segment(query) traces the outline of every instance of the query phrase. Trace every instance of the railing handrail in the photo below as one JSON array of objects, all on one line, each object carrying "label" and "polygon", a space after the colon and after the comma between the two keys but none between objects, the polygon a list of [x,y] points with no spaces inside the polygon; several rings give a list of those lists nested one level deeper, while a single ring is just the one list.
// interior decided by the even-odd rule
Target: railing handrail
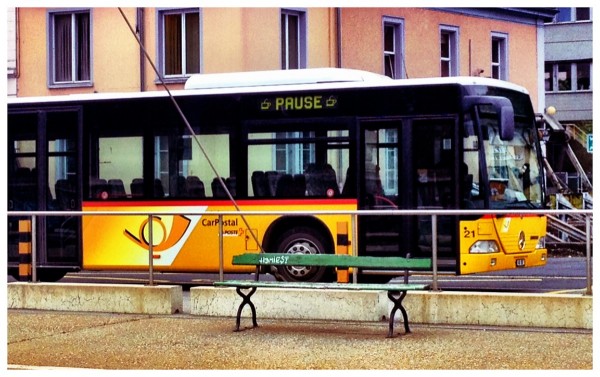
[{"label": "railing handrail", "polygon": [[593,210],[571,209],[567,210],[549,209],[537,209],[499,210],[489,209],[481,210],[435,209],[395,209],[391,210],[314,210],[308,211],[304,210],[266,211],[255,210],[249,211],[165,211],[151,210],[153,211],[110,211],[106,210],[100,211],[7,211],[7,216],[84,216],[105,215],[109,216],[120,215],[145,215],[222,215],[226,216],[243,215],[442,215],[457,216],[462,215],[466,216],[473,215],[529,215],[533,214],[538,215],[577,215],[593,216]]}]

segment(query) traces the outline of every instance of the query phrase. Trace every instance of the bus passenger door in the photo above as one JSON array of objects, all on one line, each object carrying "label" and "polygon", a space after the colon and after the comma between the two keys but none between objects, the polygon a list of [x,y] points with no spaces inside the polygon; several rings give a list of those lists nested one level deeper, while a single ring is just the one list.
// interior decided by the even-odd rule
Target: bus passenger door
[{"label": "bus passenger door", "polygon": [[[45,210],[50,211],[77,211],[81,209],[79,173],[81,156],[79,152],[80,138],[80,112],[76,109],[62,109],[58,110],[30,112],[17,112],[8,114],[8,210],[21,211]],[[59,280],[67,271],[79,269],[80,264],[80,216],[37,216],[36,221],[36,263],[38,280],[47,281]],[[16,218],[8,217],[8,260],[10,272],[14,274],[12,267],[17,265],[19,260],[18,243],[18,221],[29,217]]]},{"label": "bus passenger door", "polygon": [[[360,210],[395,210],[399,208],[401,191],[399,178],[401,162],[400,151],[402,123],[398,119],[389,121],[365,121],[361,122],[358,177],[363,177],[358,180],[358,202]],[[358,220],[359,254],[375,256],[392,256],[405,255],[408,250],[403,243],[403,234],[407,234],[407,222],[402,217],[381,215],[361,215]]]}]

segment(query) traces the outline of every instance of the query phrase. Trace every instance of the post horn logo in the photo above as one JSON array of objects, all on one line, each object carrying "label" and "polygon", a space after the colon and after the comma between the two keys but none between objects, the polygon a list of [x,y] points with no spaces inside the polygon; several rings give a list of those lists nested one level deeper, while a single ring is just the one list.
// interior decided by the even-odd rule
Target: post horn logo
[{"label": "post horn logo", "polygon": [[174,246],[180,240],[187,230],[190,224],[191,220],[185,216],[181,215],[177,215],[173,217],[171,228],[169,232],[161,217],[157,216],[152,216],[152,240],[150,240],[149,229],[149,220],[147,217],[140,225],[137,236],[125,228],[124,235],[137,245],[149,251],[151,242],[152,242],[153,258],[160,258],[160,253]]}]

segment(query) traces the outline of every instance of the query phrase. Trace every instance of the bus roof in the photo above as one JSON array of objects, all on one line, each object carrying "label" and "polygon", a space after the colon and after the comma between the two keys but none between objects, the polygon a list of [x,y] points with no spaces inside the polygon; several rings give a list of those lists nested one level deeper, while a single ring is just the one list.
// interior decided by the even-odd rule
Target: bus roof
[{"label": "bus roof", "polygon": [[[322,90],[348,88],[439,85],[488,86],[508,89],[527,94],[527,90],[523,87],[506,81],[487,78],[466,76],[405,79],[399,79],[395,80],[385,76],[366,71],[336,68],[315,68],[311,69],[285,70],[245,72],[206,74],[194,75],[189,78],[184,90],[170,90],[174,96],[218,94],[230,94],[280,92],[311,90]],[[142,92],[94,93],[36,97],[8,97],[7,104],[15,104],[51,103],[126,99],[157,98],[169,96],[165,90]]]},{"label": "bus roof", "polygon": [[185,89],[206,89],[251,87],[270,86],[291,85],[314,84],[350,82],[370,82],[374,83],[384,81],[388,81],[393,80],[386,76],[364,71],[349,69],[323,68],[314,68],[312,69],[263,71],[207,74],[202,74],[192,75],[187,81],[185,85]]}]

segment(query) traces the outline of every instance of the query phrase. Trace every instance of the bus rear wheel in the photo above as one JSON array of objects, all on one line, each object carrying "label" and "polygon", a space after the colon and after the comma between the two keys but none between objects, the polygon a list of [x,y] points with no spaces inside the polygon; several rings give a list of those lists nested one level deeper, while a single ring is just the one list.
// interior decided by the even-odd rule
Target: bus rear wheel
[{"label": "bus rear wheel", "polygon": [[[325,243],[317,232],[309,228],[295,228],[287,231],[280,236],[277,242],[276,253],[300,254],[325,254]],[[330,269],[323,267],[297,266],[278,266],[277,271],[279,276],[282,280],[296,282],[315,282],[328,280],[331,273]]]}]

